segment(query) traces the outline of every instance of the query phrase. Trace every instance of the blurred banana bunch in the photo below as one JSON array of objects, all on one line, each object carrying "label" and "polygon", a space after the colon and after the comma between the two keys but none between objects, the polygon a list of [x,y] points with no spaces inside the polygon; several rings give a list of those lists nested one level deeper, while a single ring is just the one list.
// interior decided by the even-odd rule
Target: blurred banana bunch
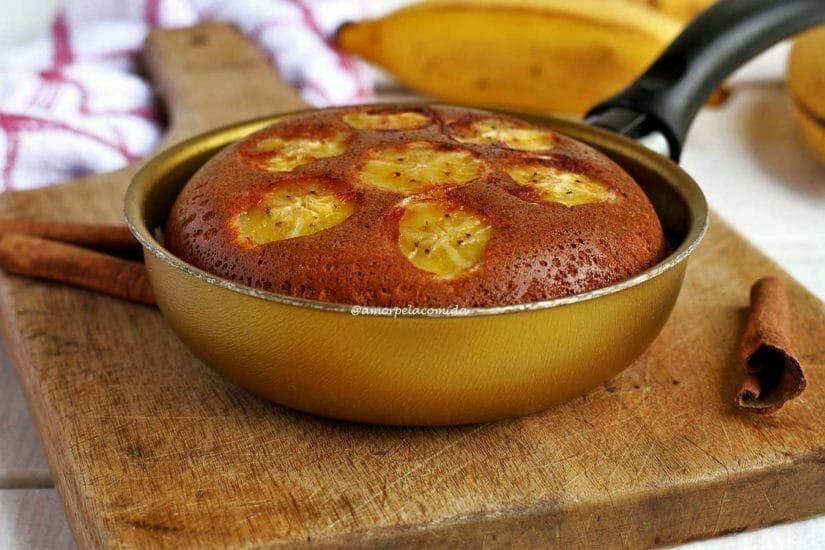
[{"label": "blurred banana bunch", "polygon": [[[716,1],[710,0],[427,0],[401,9],[378,19],[346,24],[339,29],[334,41],[341,50],[361,57],[388,71],[399,81],[420,92],[453,102],[530,111],[581,114],[598,102],[621,90],[646,68],[691,19]],[[825,164],[825,33],[825,27],[804,33],[794,41],[789,62],[787,81],[794,116],[810,150]],[[721,103],[728,92],[723,85],[711,98],[709,104]]]},{"label": "blurred banana bunch", "polygon": [[683,21],[688,21],[692,19],[702,11],[708,8],[716,0],[623,0],[642,4],[646,4],[670,16]]},{"label": "blurred banana bunch", "polygon": [[789,61],[787,77],[787,86],[793,113],[796,121],[809,148],[818,160],[825,164],[825,60],[825,27],[820,27],[800,35],[793,43]]},{"label": "blurred banana bunch", "polygon": [[432,0],[409,6],[379,19],[346,24],[337,32],[335,40],[339,49],[359,56],[383,68],[409,87],[433,96],[461,103],[536,111],[580,114],[601,100],[619,91],[650,64],[683,27],[684,23],[714,0],[476,0]]}]

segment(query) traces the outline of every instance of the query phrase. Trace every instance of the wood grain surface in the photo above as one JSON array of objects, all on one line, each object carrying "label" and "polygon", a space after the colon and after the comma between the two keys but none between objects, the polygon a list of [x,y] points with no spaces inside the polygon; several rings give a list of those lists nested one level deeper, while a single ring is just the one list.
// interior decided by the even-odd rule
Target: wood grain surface
[{"label": "wood grain surface", "polygon": [[[156,310],[83,291],[9,276],[0,277],[0,311],[7,343],[75,537],[80,547],[137,546],[196,547],[295,544],[348,545],[556,545],[564,547],[638,547],[674,543],[825,513],[825,388],[821,383],[825,357],[825,307],[715,216],[709,235],[695,256],[673,316],[653,346],[625,373],[582,398],[538,415],[495,423],[448,429],[396,429],[351,424],[302,415],[254,397],[231,385],[194,359],[171,333]],[[166,143],[219,124],[303,105],[276,78],[261,55],[235,31],[220,24],[152,34],[147,50],[148,66],[169,107],[173,128]],[[763,275],[776,275],[788,281],[795,345],[811,379],[808,391],[774,418],[751,418],[735,411],[733,397],[743,374],[734,361],[750,284]],[[120,221],[122,195],[133,168],[42,190],[0,196],[0,216],[90,222]]]}]

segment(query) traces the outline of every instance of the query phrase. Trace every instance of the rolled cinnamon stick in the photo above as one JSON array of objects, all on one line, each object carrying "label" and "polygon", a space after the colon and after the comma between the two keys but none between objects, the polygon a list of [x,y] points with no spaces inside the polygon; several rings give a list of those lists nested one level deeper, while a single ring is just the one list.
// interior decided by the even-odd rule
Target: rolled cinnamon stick
[{"label": "rolled cinnamon stick", "polygon": [[785,289],[781,281],[772,277],[758,280],[751,289],[751,305],[745,329],[741,338],[739,359],[746,371],[746,377],[737,395],[737,405],[744,410],[760,414],[771,414],[777,411],[788,401],[801,394],[807,384],[805,375],[791,348],[790,329],[790,310]]},{"label": "rolled cinnamon stick", "polygon": [[0,233],[10,233],[34,236],[56,241],[68,243],[100,251],[115,253],[124,252],[133,253],[140,252],[141,246],[126,225],[101,225],[61,222],[25,220],[0,220]]},{"label": "rolled cinnamon stick", "polygon": [[143,264],[92,251],[81,247],[28,235],[22,235],[10,233],[0,233],[0,268],[6,272],[63,283],[82,288],[96,291],[131,301],[146,304],[155,304],[155,298]]}]

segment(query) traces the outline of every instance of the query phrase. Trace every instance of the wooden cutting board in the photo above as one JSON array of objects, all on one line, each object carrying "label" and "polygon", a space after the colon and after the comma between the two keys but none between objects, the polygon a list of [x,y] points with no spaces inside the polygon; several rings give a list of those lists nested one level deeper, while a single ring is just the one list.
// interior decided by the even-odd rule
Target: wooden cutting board
[{"label": "wooden cutting board", "polygon": [[[694,258],[672,319],[652,347],[625,373],[582,398],[540,414],[508,421],[450,429],[401,429],[364,426],[311,417],[268,403],[232,386],[194,359],[172,334],[157,311],[87,292],[10,276],[0,278],[1,312],[9,347],[77,542],[84,547],[120,546],[211,547],[218,545],[268,546],[283,543],[338,545],[556,545],[564,547],[637,547],[676,543],[825,513],[825,307],[715,216],[709,235]],[[303,105],[279,81],[256,49],[230,27],[214,24],[191,29],[155,32],[147,43],[147,65],[169,109],[172,128],[166,144],[219,124]],[[734,356],[751,282],[768,273],[788,280],[796,348],[811,377],[808,391],[774,418],[747,417],[733,409],[733,396],[742,376]],[[112,223],[121,220],[121,197],[135,166],[46,189],[0,196],[0,216]]]}]

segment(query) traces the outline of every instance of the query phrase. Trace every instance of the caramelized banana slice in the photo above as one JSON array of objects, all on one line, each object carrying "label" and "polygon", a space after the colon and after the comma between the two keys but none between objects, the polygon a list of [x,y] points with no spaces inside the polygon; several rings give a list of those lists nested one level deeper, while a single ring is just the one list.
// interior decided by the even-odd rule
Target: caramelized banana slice
[{"label": "caramelized banana slice", "polygon": [[519,185],[532,188],[544,202],[552,202],[562,204],[568,207],[591,203],[614,201],[616,197],[615,193],[611,191],[602,183],[595,181],[584,175],[568,172],[551,167],[536,164],[518,165],[508,169],[507,173]]},{"label": "caramelized banana slice", "polygon": [[399,223],[399,249],[416,268],[427,271],[447,280],[460,276],[477,265],[485,250],[493,229],[482,216],[467,210],[456,208],[437,201],[422,200],[411,201],[404,205],[404,212]]},{"label": "caramelized banana slice", "polygon": [[344,115],[343,120],[349,125],[357,129],[382,131],[405,130],[422,128],[430,123],[430,117],[419,112],[413,111],[377,111],[371,112],[362,110]]},{"label": "caramelized banana slice", "polygon": [[265,195],[256,206],[237,215],[234,220],[237,231],[237,240],[248,246],[260,245],[276,241],[309,235],[331,228],[341,223],[356,211],[356,203],[344,194],[331,192],[325,189],[318,182],[307,182],[302,184],[295,184],[273,190]]},{"label": "caramelized banana slice", "polygon": [[287,172],[316,160],[340,155],[346,151],[348,135],[344,132],[337,132],[329,136],[301,136],[291,137],[273,136],[262,139],[256,144],[254,157],[258,165],[270,171],[277,172]]},{"label": "caramelized banana slice", "polygon": [[462,143],[489,144],[516,150],[536,152],[551,150],[555,143],[555,136],[551,131],[545,130],[502,118],[483,118],[470,121],[460,120],[448,126],[447,131],[453,139]]},{"label": "caramelized banana slice", "polygon": [[374,150],[368,156],[360,171],[359,178],[363,184],[390,191],[406,194],[412,194],[432,186],[464,184],[478,177],[483,172],[483,162],[468,150],[443,148],[430,143],[420,142],[408,146]]}]

